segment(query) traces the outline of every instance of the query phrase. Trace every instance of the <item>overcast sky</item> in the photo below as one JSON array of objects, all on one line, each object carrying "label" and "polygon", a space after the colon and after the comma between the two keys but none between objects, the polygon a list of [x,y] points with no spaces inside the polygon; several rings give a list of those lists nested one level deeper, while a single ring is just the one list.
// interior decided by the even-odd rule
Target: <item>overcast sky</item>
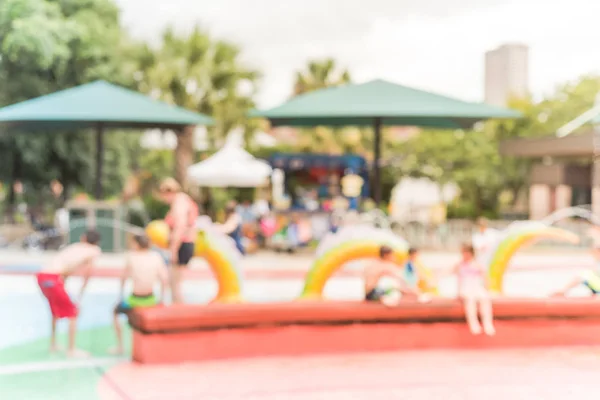
[{"label": "overcast sky", "polygon": [[274,106],[288,97],[291,91],[294,72],[304,66],[312,58],[331,57],[349,69],[356,82],[380,78],[473,101],[481,101],[483,97],[483,53],[507,42],[518,42],[530,45],[530,89],[538,96],[551,91],[559,83],[577,78],[581,74],[600,72],[600,33],[599,29],[600,1],[592,0],[116,0],[123,11],[122,22],[135,37],[156,40],[164,26],[171,25],[183,30],[199,23],[219,37],[230,40],[242,47],[244,62],[264,72],[258,104],[263,107]]}]

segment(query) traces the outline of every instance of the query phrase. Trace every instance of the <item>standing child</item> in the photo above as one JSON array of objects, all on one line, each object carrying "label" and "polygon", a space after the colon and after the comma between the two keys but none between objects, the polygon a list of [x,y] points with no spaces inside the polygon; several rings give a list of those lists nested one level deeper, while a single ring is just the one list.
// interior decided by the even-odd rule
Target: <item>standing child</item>
[{"label": "standing child", "polygon": [[[121,281],[120,294],[122,299],[116,307],[114,311],[114,324],[117,340],[117,347],[110,352],[114,354],[124,354],[124,349],[122,335],[122,330],[118,316],[122,314],[128,315],[134,308],[155,306],[163,301],[165,297],[165,288],[167,284],[168,274],[165,263],[160,254],[150,250],[150,243],[148,238],[144,235],[135,235],[130,243],[131,250],[127,256],[126,264]],[[132,293],[127,299],[123,299],[123,296],[125,284],[128,279],[132,279]],[[154,287],[156,283],[160,283],[161,289],[160,300],[157,300],[154,294]]]},{"label": "standing child", "polygon": [[79,243],[70,244],[58,252],[47,267],[43,268],[37,275],[38,285],[49,304],[52,316],[50,351],[55,352],[59,350],[56,341],[56,326],[58,319],[69,318],[68,351],[68,355],[72,357],[80,357],[87,356],[86,352],[75,348],[78,309],[65,290],[65,279],[80,271],[83,275],[83,281],[77,303],[80,303],[96,259],[102,253],[98,244],[101,236],[94,230],[88,230],[81,238]]},{"label": "standing child", "polygon": [[453,268],[453,272],[457,275],[458,283],[459,295],[463,301],[466,319],[470,330],[472,334],[477,335],[481,333],[482,329],[478,317],[478,307],[483,326],[483,330],[487,335],[491,336],[495,334],[495,329],[493,323],[493,315],[492,304],[485,284],[484,269],[475,259],[473,246],[469,244],[462,245],[462,260]]}]

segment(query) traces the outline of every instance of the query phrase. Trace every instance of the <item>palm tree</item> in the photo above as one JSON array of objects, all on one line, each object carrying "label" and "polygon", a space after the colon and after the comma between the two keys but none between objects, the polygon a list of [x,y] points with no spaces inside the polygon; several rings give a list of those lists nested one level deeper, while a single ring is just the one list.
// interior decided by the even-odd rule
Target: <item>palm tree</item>
[{"label": "palm tree", "polygon": [[[296,80],[294,84],[293,96],[297,96],[309,92],[316,90],[343,85],[351,82],[350,75],[347,69],[340,70],[333,59],[329,58],[322,60],[313,60],[309,62],[305,70],[296,72]],[[325,152],[335,154],[343,153],[345,149],[344,143],[341,143],[334,130],[329,128],[319,127],[314,129],[304,129],[300,130],[300,141],[299,145],[300,149],[304,151]]]},{"label": "palm tree", "polygon": [[[340,70],[333,59],[311,60],[304,70],[297,72],[293,92],[293,96],[299,95],[316,90],[343,85],[351,82],[350,73],[345,69]],[[325,152],[332,154],[340,154],[347,150],[347,145],[344,140],[340,140],[341,133],[329,128],[320,127],[313,129],[301,129],[299,148],[304,151]]]},{"label": "palm tree", "polygon": [[[213,145],[235,126],[247,126],[247,115],[249,110],[254,107],[253,97],[256,92],[256,84],[259,77],[258,72],[245,67],[239,61],[240,50],[233,44],[215,39],[197,26],[188,36],[182,36],[167,28],[163,35],[161,44],[156,50],[146,45],[137,49],[138,70],[135,75],[138,85],[138,89],[164,101],[212,116],[216,121],[216,126],[208,128],[210,144]],[[187,169],[192,163],[194,158],[193,137],[194,127],[188,127],[177,133],[178,143],[175,152],[175,179],[184,183]]]},{"label": "palm tree", "polygon": [[326,59],[322,60],[314,60],[309,62],[305,71],[297,71],[293,95],[295,96],[315,90],[347,84],[351,82],[349,71],[345,69],[339,71],[336,65],[335,60],[331,59]]}]

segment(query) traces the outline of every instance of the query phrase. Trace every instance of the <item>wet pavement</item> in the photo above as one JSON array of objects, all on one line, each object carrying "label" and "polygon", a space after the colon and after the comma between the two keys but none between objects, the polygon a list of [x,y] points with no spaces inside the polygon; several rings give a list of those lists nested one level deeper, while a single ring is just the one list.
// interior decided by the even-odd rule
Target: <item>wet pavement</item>
[{"label": "wet pavement", "polygon": [[[320,357],[303,357],[242,360],[192,364],[177,367],[124,364],[109,370],[99,388],[101,400],[123,400],[123,394],[134,400],[182,399],[259,400],[289,399],[294,400],[380,399],[425,400],[507,400],[561,400],[586,398],[600,388],[597,377],[600,372],[600,348],[484,351],[433,351],[357,354]],[[115,385],[121,392],[115,393]]]}]

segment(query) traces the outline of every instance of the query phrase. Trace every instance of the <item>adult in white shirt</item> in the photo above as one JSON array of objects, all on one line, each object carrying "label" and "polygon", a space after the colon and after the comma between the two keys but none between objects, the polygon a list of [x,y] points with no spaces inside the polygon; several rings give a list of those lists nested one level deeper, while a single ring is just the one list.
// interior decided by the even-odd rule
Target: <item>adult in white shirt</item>
[{"label": "adult in white shirt", "polygon": [[489,228],[487,219],[480,217],[477,221],[477,230],[472,237],[472,243],[475,253],[478,262],[482,264],[487,268],[488,263],[486,258],[489,256],[489,252],[496,243],[499,236],[499,231]]}]

